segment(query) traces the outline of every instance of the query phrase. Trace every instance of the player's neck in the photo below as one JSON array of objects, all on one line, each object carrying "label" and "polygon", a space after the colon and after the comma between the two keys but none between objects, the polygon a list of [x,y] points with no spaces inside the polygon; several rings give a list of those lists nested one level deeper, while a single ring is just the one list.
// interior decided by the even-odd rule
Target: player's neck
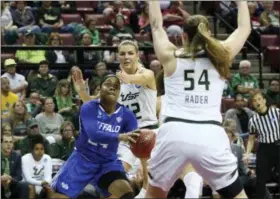
[{"label": "player's neck", "polygon": [[101,101],[100,104],[101,106],[108,115],[110,115],[114,113],[116,109],[117,102],[115,103],[111,103],[113,102],[108,103],[104,101]]}]

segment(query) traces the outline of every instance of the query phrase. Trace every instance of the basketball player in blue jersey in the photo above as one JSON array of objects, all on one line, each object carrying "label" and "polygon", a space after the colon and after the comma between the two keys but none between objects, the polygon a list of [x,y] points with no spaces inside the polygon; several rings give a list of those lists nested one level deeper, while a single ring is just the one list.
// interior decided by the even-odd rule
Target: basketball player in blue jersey
[{"label": "basketball player in blue jersey", "polygon": [[232,153],[229,140],[221,124],[222,118],[220,111],[222,93],[232,60],[240,51],[245,43],[251,31],[250,17],[248,7],[246,1],[236,1],[238,8],[238,28],[224,41],[218,41],[211,36],[210,25],[206,17],[199,15],[189,16],[185,21],[183,28],[184,32],[182,36],[184,40],[184,48],[179,49],[170,42],[166,33],[163,27],[163,20],[159,2],[155,1],[146,1],[149,5],[149,17],[153,39],[153,45],[158,59],[163,66],[164,70],[165,99],[164,100],[165,108],[163,113],[165,117],[164,123],[160,126],[155,146],[151,154],[151,158],[148,164],[149,176],[149,184],[145,198],[166,198],[169,190],[184,169],[186,164],[189,162],[208,184],[224,198],[247,198],[242,186],[238,177],[237,162],[236,158]]},{"label": "basketball player in blue jersey", "polygon": [[[120,96],[118,101],[122,104],[128,107],[136,116],[138,123],[138,128],[140,129],[144,128],[149,129],[158,129],[158,123],[156,115],[156,111],[157,93],[155,79],[153,71],[145,68],[139,61],[139,48],[137,42],[129,40],[124,40],[119,44],[118,49],[118,59],[120,63],[120,67],[121,71],[116,74],[120,78],[121,82]],[[132,167],[134,167],[137,158],[133,155],[129,147],[126,143],[120,142],[118,151],[119,159],[122,161],[126,171],[130,171]],[[94,98],[96,96],[91,96],[86,92],[84,80],[79,82],[74,82],[76,92],[77,92],[81,99],[85,102]],[[74,73],[80,73],[81,75],[81,70],[77,69]]]},{"label": "basketball player in blue jersey", "polygon": [[115,75],[110,75],[105,77],[101,84],[100,100],[92,100],[85,103],[81,106],[80,115],[80,134],[76,142],[75,150],[60,170],[53,180],[52,186],[55,192],[51,196],[51,198],[76,198],[89,182],[102,191],[104,196],[112,195],[117,198],[130,199],[134,197],[133,191],[129,183],[122,165],[117,156],[117,149],[120,141],[134,143],[139,134],[135,130],[137,127],[137,121],[133,113],[125,107],[121,105],[117,102],[120,91],[120,81]]}]

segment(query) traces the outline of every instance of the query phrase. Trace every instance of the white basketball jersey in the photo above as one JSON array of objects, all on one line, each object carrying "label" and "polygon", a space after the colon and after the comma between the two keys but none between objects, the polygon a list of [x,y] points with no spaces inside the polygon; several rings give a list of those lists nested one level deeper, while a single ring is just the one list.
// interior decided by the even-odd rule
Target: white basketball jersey
[{"label": "white basketball jersey", "polygon": [[135,115],[137,119],[138,123],[138,127],[141,128],[148,126],[157,124],[156,110],[157,96],[157,91],[137,85],[133,84],[126,84],[122,83],[121,85],[119,102],[129,108]]},{"label": "white basketball jersey", "polygon": [[165,95],[163,95],[159,98],[161,98],[161,106],[159,114],[159,123],[161,126],[164,122],[165,117],[166,119],[165,114],[165,106],[166,108],[165,99]]},{"label": "white basketball jersey", "polygon": [[164,115],[168,117],[180,118],[189,120],[198,121],[205,121],[212,120],[222,122],[222,117],[220,111],[222,94],[225,82],[219,74],[212,63],[208,58],[195,58],[195,60],[188,58],[176,58],[176,69],[174,73],[170,76],[164,78],[165,86],[165,106]]}]

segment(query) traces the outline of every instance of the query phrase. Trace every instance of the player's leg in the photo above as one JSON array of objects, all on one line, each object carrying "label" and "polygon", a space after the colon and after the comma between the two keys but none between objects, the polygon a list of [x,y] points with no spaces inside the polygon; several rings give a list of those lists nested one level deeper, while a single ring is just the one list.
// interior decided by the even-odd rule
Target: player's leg
[{"label": "player's leg", "polygon": [[200,143],[199,147],[196,152],[196,156],[192,157],[191,162],[196,171],[202,176],[205,181],[207,181],[211,188],[217,192],[224,198],[248,198],[243,188],[238,176],[237,161],[236,157],[232,153],[229,141],[227,136],[223,128],[215,125],[209,125],[205,124],[203,125],[196,125],[197,132],[199,132],[197,139],[200,139]]},{"label": "player's leg", "polygon": [[134,192],[127,177],[125,172],[121,161],[120,160],[116,160],[105,164],[102,164],[99,172],[96,176],[94,180],[94,181],[90,183],[92,184],[106,197],[108,197],[113,194],[114,198],[134,198]]},{"label": "player's leg", "polygon": [[52,185],[54,192],[49,194],[49,198],[74,198],[78,196],[82,191],[88,183],[92,181],[96,172],[98,171],[99,165],[96,165],[91,162],[90,162],[83,157],[79,152],[75,151],[74,151],[56,175],[53,180]]},{"label": "player's leg", "polygon": [[184,183],[186,187],[185,197],[183,198],[199,198],[203,184],[203,180],[201,176],[195,171],[191,164],[188,164],[184,169],[180,177]]},{"label": "player's leg", "polygon": [[179,178],[184,168],[187,163],[188,158],[188,154],[184,153],[186,146],[183,139],[181,139],[184,134],[182,124],[177,122],[169,122],[171,123],[166,123],[161,126],[157,135],[156,143],[154,148],[151,154],[151,158],[148,162],[149,178],[149,182],[145,198],[166,198],[169,190],[173,185],[175,181]]}]

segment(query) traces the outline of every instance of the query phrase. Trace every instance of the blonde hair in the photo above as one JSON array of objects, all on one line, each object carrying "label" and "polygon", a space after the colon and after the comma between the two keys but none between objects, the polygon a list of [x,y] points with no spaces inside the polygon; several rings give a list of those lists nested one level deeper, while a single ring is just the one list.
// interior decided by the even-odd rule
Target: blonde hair
[{"label": "blonde hair", "polygon": [[136,41],[128,40],[123,40],[118,46],[118,51],[120,51],[120,48],[125,45],[131,45],[135,47],[136,52],[139,52],[139,47]]},{"label": "blonde hair", "polygon": [[184,30],[188,35],[188,44],[186,41],[184,47],[186,52],[191,54],[193,59],[195,58],[195,54],[201,50],[205,50],[211,61],[219,73],[223,78],[227,78],[229,73],[229,68],[232,62],[229,49],[225,48],[219,41],[213,38],[210,34],[209,27],[209,23],[206,17],[199,15],[194,15],[189,17],[185,22],[184,26]]}]

